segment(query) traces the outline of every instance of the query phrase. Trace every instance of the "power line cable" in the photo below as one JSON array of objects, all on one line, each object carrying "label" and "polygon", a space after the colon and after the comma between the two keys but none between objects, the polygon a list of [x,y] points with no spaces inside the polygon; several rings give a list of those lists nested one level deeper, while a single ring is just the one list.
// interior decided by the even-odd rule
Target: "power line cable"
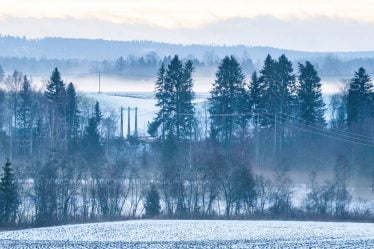
[{"label": "power line cable", "polygon": [[[331,138],[333,139],[351,143],[364,146],[370,147],[374,148],[374,145],[363,143],[346,139],[319,132],[310,130],[305,128],[300,127],[281,121],[283,125],[284,124],[296,129],[303,130],[303,131],[318,135]],[[264,114],[260,114],[259,112],[259,115],[261,115],[265,118],[274,122],[278,122],[279,124],[279,120],[275,120],[275,118],[272,118],[264,116]]]}]

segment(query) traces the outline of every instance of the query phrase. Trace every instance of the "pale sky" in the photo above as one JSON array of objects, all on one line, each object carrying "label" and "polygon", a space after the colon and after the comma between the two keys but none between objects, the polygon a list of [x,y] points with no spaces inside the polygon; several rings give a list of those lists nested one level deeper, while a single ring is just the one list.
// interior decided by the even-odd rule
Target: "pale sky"
[{"label": "pale sky", "polygon": [[[295,49],[324,51],[329,50],[374,50],[374,0],[368,0],[0,0],[0,34],[23,35],[30,37],[59,36],[66,37],[98,38],[122,40],[136,40],[141,39],[180,43],[201,43],[259,45],[281,47]],[[321,35],[320,40],[315,37]]]}]

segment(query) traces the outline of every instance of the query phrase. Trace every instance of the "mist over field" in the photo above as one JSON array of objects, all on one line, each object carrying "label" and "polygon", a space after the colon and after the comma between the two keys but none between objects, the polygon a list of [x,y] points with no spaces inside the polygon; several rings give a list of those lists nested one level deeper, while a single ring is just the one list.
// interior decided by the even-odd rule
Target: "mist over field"
[{"label": "mist over field", "polygon": [[374,16],[374,4],[366,0],[251,0],[156,0],[93,0],[0,0],[0,248],[130,248],[134,249],[325,248],[374,248]]}]

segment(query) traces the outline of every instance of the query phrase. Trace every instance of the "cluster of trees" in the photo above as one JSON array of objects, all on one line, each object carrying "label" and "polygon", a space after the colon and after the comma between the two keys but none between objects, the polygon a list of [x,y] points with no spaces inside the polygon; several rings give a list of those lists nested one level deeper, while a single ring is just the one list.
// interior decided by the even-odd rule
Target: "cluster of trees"
[{"label": "cluster of trees", "polygon": [[[3,224],[31,224],[39,226],[75,222],[118,219],[143,216],[192,217],[242,216],[253,217],[345,218],[371,215],[371,210],[355,213],[349,208],[352,197],[347,189],[354,173],[371,174],[373,157],[374,107],[372,83],[364,68],[359,68],[345,90],[331,97],[331,118],[328,124],[326,117],[329,113],[321,92],[321,78],[311,62],[300,63],[296,74],[290,60],[283,55],[276,59],[268,55],[261,70],[247,80],[240,64],[234,56],[226,57],[220,62],[207,104],[194,103],[193,80],[194,64],[191,60],[183,61],[176,56],[166,63],[161,65],[157,76],[155,94],[158,111],[148,127],[152,140],[135,137],[124,138],[120,136],[118,117],[114,113],[102,111],[99,102],[93,103],[77,94],[72,83],[65,85],[57,68],[52,73],[44,92],[35,91],[26,76],[16,71],[1,80],[6,89],[0,91],[0,154],[3,159],[9,158],[3,169],[0,181],[0,210]],[[290,172],[312,172],[302,205],[296,205],[295,192],[299,185],[293,183]],[[317,175],[331,175],[329,182],[322,182]]]}]

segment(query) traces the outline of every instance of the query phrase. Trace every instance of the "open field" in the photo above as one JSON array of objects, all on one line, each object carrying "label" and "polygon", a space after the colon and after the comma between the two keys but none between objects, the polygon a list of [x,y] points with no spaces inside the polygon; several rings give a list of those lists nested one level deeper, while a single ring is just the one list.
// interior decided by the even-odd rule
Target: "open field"
[{"label": "open field", "polygon": [[63,226],[3,232],[0,233],[0,240],[1,248],[157,248],[259,248],[374,248],[374,224],[364,223],[303,222],[293,221],[228,221],[218,220],[214,221],[178,220],[137,220],[135,221],[113,222]]}]

